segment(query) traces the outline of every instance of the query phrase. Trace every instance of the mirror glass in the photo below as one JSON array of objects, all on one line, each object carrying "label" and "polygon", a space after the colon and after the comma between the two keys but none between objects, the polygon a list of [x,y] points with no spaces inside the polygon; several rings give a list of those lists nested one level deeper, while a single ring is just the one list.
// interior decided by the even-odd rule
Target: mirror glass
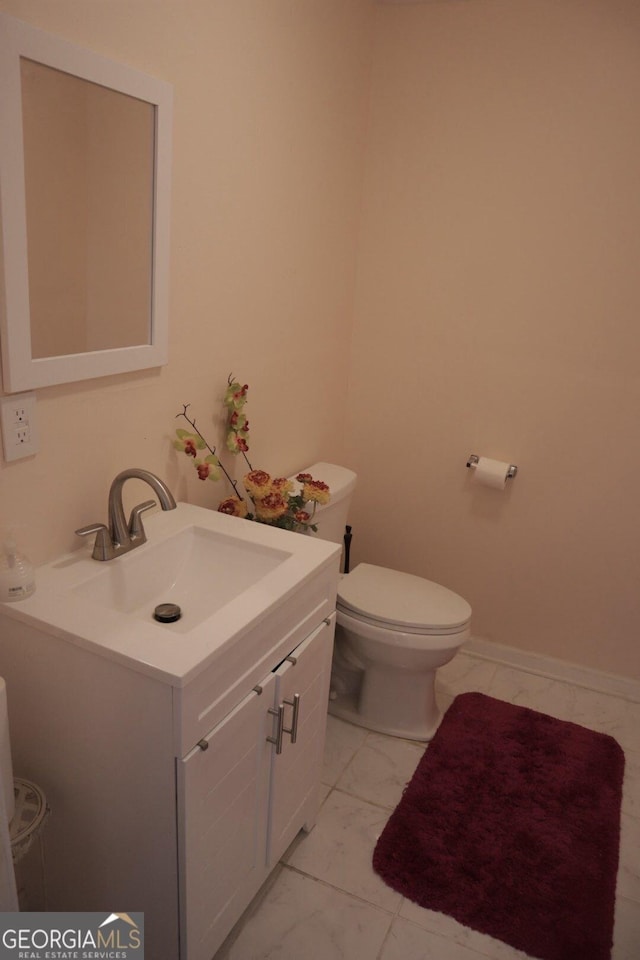
[{"label": "mirror glass", "polygon": [[150,343],[151,327],[151,272],[152,266],[154,109],[151,104],[21,57],[21,80],[29,291],[32,357],[41,358]]},{"label": "mirror glass", "polygon": [[0,121],[4,135],[0,147],[0,184],[5,290],[2,335],[3,385],[7,392],[166,364],[167,354],[168,191],[169,179],[171,86],[0,14],[0,82]]}]

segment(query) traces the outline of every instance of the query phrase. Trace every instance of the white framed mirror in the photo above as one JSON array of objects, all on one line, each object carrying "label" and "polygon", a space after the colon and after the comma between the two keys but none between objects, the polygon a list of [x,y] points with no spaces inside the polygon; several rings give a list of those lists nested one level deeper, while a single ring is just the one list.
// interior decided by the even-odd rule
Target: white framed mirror
[{"label": "white framed mirror", "polygon": [[172,111],[172,85],[89,51],[0,13],[0,210],[4,271],[4,303],[0,305],[3,384],[6,393],[159,366],[167,362],[168,322],[169,224]]}]

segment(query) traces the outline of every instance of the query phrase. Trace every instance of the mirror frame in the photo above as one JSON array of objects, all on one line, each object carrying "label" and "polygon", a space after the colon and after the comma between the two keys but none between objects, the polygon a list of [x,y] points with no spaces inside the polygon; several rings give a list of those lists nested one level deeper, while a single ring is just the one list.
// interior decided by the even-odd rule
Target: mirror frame
[{"label": "mirror frame", "polygon": [[[0,12],[0,212],[2,223],[5,299],[0,329],[4,391],[8,393],[160,366],[168,362],[168,311],[169,229],[173,92],[170,84],[42,31]],[[154,177],[150,343],[77,354],[33,359],[31,349],[23,133],[20,73],[20,58],[26,58],[147,102],[155,108]]]}]

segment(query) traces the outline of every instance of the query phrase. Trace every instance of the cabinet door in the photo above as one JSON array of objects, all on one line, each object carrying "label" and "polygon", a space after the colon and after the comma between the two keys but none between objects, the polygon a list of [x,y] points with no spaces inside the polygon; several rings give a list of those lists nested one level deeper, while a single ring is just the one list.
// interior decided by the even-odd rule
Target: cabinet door
[{"label": "cabinet door", "polygon": [[260,686],[262,693],[252,692],[184,758],[178,761],[178,781],[181,887],[181,957],[185,960],[209,960],[268,874],[265,861],[271,744],[266,739],[272,734],[273,716],[267,712],[273,705],[277,678],[271,673]]},{"label": "cabinet door", "polygon": [[[278,861],[301,828],[312,829],[319,805],[319,791],[326,727],[330,673],[335,619],[335,613],[310,635],[277,669],[276,705],[284,705],[284,734],[281,754],[277,754],[274,747],[272,758],[270,818],[268,835],[267,862],[270,868]],[[292,733],[296,695],[298,699],[296,736]]]}]

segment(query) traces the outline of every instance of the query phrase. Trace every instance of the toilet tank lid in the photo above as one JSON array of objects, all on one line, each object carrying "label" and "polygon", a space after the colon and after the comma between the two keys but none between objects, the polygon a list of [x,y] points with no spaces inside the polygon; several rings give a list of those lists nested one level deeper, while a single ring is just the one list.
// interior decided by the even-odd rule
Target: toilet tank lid
[{"label": "toilet tank lid", "polygon": [[369,618],[399,626],[449,630],[467,625],[471,616],[471,608],[467,601],[452,591],[436,583],[417,576],[365,563],[361,563],[339,582],[338,603],[346,612],[350,609]]},{"label": "toilet tank lid", "polygon": [[[331,502],[335,503],[352,493],[355,487],[357,479],[356,473],[346,467],[325,462],[317,462],[310,466],[302,468],[298,473],[309,473],[314,479],[326,482],[330,489]],[[291,479],[295,479],[295,473]]]}]

